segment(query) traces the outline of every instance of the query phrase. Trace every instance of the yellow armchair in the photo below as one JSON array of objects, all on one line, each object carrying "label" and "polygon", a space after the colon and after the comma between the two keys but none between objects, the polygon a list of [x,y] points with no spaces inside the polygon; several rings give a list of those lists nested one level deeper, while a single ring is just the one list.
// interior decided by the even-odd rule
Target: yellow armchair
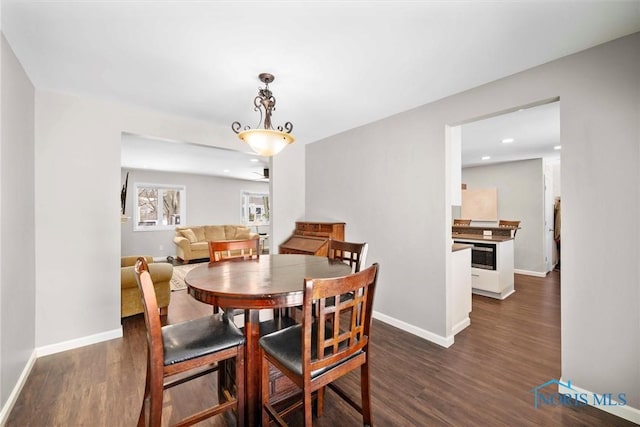
[{"label": "yellow armchair", "polygon": [[[134,266],[138,256],[121,257],[121,318],[145,312],[137,284],[134,270]],[[154,263],[152,257],[145,256],[154,286],[159,309],[161,315],[167,315],[170,298],[170,282],[173,272],[173,266],[168,263]]]}]

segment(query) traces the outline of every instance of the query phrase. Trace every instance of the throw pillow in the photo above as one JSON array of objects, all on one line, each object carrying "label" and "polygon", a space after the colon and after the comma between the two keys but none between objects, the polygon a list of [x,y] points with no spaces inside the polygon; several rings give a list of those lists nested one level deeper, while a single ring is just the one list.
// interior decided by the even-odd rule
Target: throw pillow
[{"label": "throw pillow", "polygon": [[184,229],[180,231],[182,235],[190,241],[190,243],[195,243],[198,241],[194,232],[190,229]]}]

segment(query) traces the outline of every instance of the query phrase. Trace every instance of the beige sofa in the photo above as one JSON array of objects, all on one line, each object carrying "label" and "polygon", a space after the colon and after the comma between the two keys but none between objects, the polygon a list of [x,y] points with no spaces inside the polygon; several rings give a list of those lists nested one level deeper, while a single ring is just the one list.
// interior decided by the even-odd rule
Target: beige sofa
[{"label": "beige sofa", "polygon": [[[121,257],[121,317],[126,317],[144,312],[141,296],[137,283],[134,268],[138,256]],[[173,266],[168,263],[154,263],[153,258],[149,256],[145,256],[149,267],[149,271],[153,282],[159,309],[162,316],[168,314],[168,307],[170,300],[170,283],[173,273]]]},{"label": "beige sofa", "polygon": [[176,257],[185,264],[193,260],[198,259],[209,258],[208,241],[259,239],[258,233],[252,233],[248,227],[243,225],[204,225],[202,226],[192,226],[176,227],[174,239],[176,246]]}]

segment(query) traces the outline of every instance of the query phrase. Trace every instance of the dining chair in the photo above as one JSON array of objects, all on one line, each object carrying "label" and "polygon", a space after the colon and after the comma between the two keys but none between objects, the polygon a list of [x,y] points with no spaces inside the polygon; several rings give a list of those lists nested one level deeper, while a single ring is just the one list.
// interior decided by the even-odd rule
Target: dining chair
[{"label": "dining chair", "polygon": [[[354,243],[330,239],[328,247],[328,258],[340,260],[351,266],[354,273],[360,271],[361,267],[365,265],[368,248],[368,243]],[[342,300],[353,297],[350,293],[348,293],[341,296]]]},{"label": "dining chair", "polygon": [[[248,239],[244,240],[209,241],[210,263],[216,264],[217,263],[244,261],[259,259],[260,252],[259,247],[259,239]],[[243,314],[244,310],[227,308],[232,316]],[[219,307],[213,304],[213,313],[219,313]]]},{"label": "dining chair", "polygon": [[513,232],[513,236],[514,238],[516,234],[520,224],[520,221],[510,220],[499,220],[498,226],[501,227],[510,228],[514,229]]},{"label": "dining chair", "polygon": [[[268,426],[272,418],[280,427],[287,425],[283,417],[302,405],[304,413],[304,426],[312,426],[312,394],[317,394],[317,417],[323,413],[324,390],[327,386],[361,414],[365,425],[372,426],[372,413],[370,391],[370,364],[369,341],[371,335],[372,309],[379,265],[375,263],[371,267],[347,276],[323,279],[305,279],[303,295],[303,319],[301,323],[265,336],[259,340],[261,361],[262,426]],[[270,402],[269,374],[270,364],[280,371],[302,390],[302,400],[278,412],[276,402]],[[360,367],[360,384],[361,404],[357,403],[344,391],[336,385],[333,381]],[[353,293],[353,297],[341,302],[340,295]],[[319,309],[314,312],[314,301]],[[335,303],[326,303],[331,298]]]},{"label": "dining chair", "polygon": [[456,226],[470,226],[471,220],[472,219],[454,219],[453,225]]},{"label": "dining chair", "polygon": [[[340,260],[347,264],[352,268],[352,272],[359,272],[361,267],[365,265],[368,248],[368,243],[355,243],[331,239],[330,239],[328,244],[327,257],[330,259]],[[295,313],[293,317],[297,317],[298,313],[302,310],[302,306],[296,306],[294,312],[287,308],[279,311],[288,314]],[[341,298],[345,299],[351,296],[348,294],[344,294]]]},{"label": "dining chair", "polygon": [[504,220],[499,220],[499,227],[517,227],[520,225],[520,221]]},{"label": "dining chair", "polygon": [[210,263],[218,262],[239,261],[245,260],[258,259],[261,251],[259,249],[260,243],[259,239],[247,239],[245,240],[236,240],[214,241],[209,242]]},{"label": "dining chair", "polygon": [[328,246],[328,251],[327,255],[329,259],[336,259],[341,260],[351,266],[353,272],[360,272],[361,267],[365,265],[368,248],[368,243],[354,243],[330,239]]},{"label": "dining chair", "polygon": [[[146,426],[157,427],[161,425],[164,390],[218,370],[219,364],[227,360],[235,360],[235,395],[218,387],[218,404],[183,419],[176,425],[188,426],[235,408],[238,426],[244,426],[244,397],[245,393],[244,370],[245,337],[235,324],[220,314],[208,316],[180,323],[162,326],[153,284],[146,260],[140,256],[135,265],[136,277],[143,304],[148,348],[147,353],[147,369],[144,396],[138,422],[138,427]],[[218,385],[222,374],[218,371]]]}]

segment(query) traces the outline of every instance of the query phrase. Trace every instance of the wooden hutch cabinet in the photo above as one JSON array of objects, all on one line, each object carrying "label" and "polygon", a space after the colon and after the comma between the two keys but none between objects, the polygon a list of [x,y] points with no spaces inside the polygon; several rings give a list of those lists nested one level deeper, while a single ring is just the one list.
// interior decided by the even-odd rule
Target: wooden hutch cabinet
[{"label": "wooden hutch cabinet", "polygon": [[302,254],[322,256],[327,256],[328,244],[329,239],[340,240],[344,241],[344,234],[345,222],[324,222],[298,221],[292,236],[279,246],[279,253],[284,254]]}]

